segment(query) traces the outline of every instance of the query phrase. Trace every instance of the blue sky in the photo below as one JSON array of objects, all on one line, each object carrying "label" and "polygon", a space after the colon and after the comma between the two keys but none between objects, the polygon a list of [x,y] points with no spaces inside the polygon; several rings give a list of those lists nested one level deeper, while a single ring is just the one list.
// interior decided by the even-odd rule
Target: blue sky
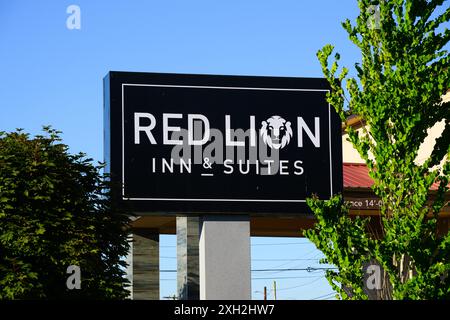
[{"label": "blue sky", "polygon": [[[348,40],[340,24],[346,17],[353,19],[359,12],[355,0],[336,1],[332,0],[311,1],[299,0],[267,1],[258,0],[192,1],[102,1],[84,0],[62,1],[12,1],[0,0],[0,130],[7,131],[22,128],[33,134],[39,133],[42,126],[49,124],[63,132],[63,138],[73,152],[83,151],[96,160],[103,160],[103,113],[102,79],[109,70],[126,71],[192,73],[311,77],[322,77],[320,66],[316,58],[316,51],[327,43],[335,44],[342,57],[343,64],[349,66],[359,59],[358,52]],[[317,265],[317,260],[283,260],[288,259],[316,259],[322,255],[306,239],[254,238],[252,244],[252,268],[300,268]],[[252,278],[268,278],[252,280],[254,298],[259,299],[264,286],[271,288],[275,278],[278,288],[278,299],[308,299],[323,296],[333,292],[320,272],[299,271],[276,273],[253,273]],[[176,265],[174,236],[161,236],[161,269],[174,269]],[[66,29],[67,8],[71,3],[81,7],[81,30]],[[172,280],[161,280],[161,297],[175,294],[176,281]],[[175,279],[175,274],[163,273],[160,279]]]}]

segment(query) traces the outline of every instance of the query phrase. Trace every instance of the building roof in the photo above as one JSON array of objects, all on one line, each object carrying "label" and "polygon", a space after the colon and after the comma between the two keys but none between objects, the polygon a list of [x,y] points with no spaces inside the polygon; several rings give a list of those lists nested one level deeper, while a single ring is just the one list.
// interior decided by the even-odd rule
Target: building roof
[{"label": "building roof", "polygon": [[368,169],[365,164],[351,163],[343,163],[343,182],[344,188],[370,188],[373,184],[373,180],[369,177],[368,173]]},{"label": "building roof", "polygon": [[[372,186],[374,182],[369,176],[369,172],[368,168],[365,164],[359,163],[343,163],[343,182],[344,188],[359,188],[368,189]],[[435,183],[431,186],[431,190],[437,190],[439,186],[439,183]]]},{"label": "building roof", "polygon": [[364,122],[360,116],[356,115],[350,115],[346,120],[346,122],[342,122],[342,135],[346,134],[345,128],[348,126],[352,127],[355,129],[359,128],[364,125]]}]

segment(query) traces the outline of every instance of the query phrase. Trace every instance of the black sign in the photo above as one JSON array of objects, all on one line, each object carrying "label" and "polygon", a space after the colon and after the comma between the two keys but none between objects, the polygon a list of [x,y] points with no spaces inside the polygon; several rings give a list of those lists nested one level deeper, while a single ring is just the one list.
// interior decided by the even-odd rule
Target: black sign
[{"label": "black sign", "polygon": [[123,185],[120,201],[127,202],[136,212],[199,213],[308,213],[306,198],[316,193],[322,200],[342,191],[341,123],[333,108],[326,101],[326,95],[330,89],[326,80],[315,78],[258,77],[144,73],[111,72],[104,78],[105,120],[105,160],[112,177]]}]

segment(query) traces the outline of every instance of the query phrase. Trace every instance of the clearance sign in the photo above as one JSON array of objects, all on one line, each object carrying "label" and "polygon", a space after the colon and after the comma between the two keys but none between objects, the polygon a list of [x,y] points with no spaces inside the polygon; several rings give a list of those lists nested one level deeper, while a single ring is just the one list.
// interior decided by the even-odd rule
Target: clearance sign
[{"label": "clearance sign", "polygon": [[326,80],[315,78],[295,78],[113,72],[104,78],[104,94],[105,160],[113,179],[121,184],[122,188],[119,201],[137,212],[176,213],[255,213],[301,214],[308,212],[306,199],[314,194],[325,200],[342,191],[341,125],[339,118],[333,109],[326,101],[326,95],[330,89]]}]

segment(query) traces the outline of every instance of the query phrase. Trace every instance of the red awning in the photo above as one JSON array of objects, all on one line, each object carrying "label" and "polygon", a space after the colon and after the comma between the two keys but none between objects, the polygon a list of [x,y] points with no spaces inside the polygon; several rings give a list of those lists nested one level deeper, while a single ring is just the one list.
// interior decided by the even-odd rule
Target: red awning
[{"label": "red awning", "polygon": [[365,164],[349,163],[343,163],[343,180],[344,188],[370,188],[373,184],[373,180],[369,177],[368,173],[368,169]]},{"label": "red awning", "polygon": [[[343,163],[343,180],[344,188],[364,188],[369,189],[373,184],[373,180],[369,177],[368,173],[368,169],[365,164],[355,163]],[[434,183],[431,188],[431,190],[437,190],[439,185],[438,183]]]}]

